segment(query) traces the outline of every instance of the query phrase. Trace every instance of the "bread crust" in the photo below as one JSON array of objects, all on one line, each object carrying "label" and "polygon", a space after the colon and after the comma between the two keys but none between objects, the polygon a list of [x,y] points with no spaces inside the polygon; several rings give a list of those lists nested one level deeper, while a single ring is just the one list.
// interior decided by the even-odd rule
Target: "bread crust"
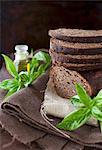
[{"label": "bread crust", "polygon": [[92,95],[92,90],[89,84],[86,79],[83,78],[78,72],[69,70],[70,69],[66,69],[62,66],[53,66],[51,69],[50,73],[50,77],[51,77],[54,83],[55,88],[58,95],[64,98],[69,98],[75,95],[76,95],[75,87],[75,83],[79,83],[82,84],[87,91],[89,95]]},{"label": "bread crust", "polygon": [[67,54],[67,55],[60,53],[55,52],[55,50],[51,49],[49,49],[49,53],[53,61],[54,59],[55,63],[56,61],[60,61],[62,63],[82,63],[80,64],[86,63],[84,64],[88,63],[92,63],[93,64],[98,63],[102,63],[102,54],[94,55],[75,55]]},{"label": "bread crust", "polygon": [[52,65],[53,65],[50,72],[50,76],[52,79],[54,83],[55,88],[59,96],[66,98],[69,98],[74,95],[76,95],[75,87],[75,83],[78,83],[82,85],[90,96],[95,96],[100,89],[102,89],[102,30],[94,30],[64,29],[58,29],[56,30],[51,30],[50,29],[49,34],[52,38],[50,40],[50,48],[49,52],[51,56],[52,60]]},{"label": "bread crust", "polygon": [[95,43],[72,43],[72,40],[71,43],[64,41],[52,38],[50,40],[50,49],[54,49],[56,52],[66,54],[66,55],[69,54],[75,55],[80,54],[87,55],[91,54],[92,55],[98,54],[102,54],[102,43],[97,43],[99,44]]},{"label": "bread crust", "polygon": [[66,68],[67,69],[78,71],[87,71],[94,70],[98,70],[102,69],[102,63],[88,64],[82,64],[68,63],[62,63],[58,61],[54,62],[53,60],[53,64],[57,64],[58,66],[62,66]]},{"label": "bread crust", "polygon": [[70,42],[74,42],[74,43],[78,42],[85,43],[98,43],[102,42],[102,30],[90,30],[74,29],[70,29],[60,28],[62,29],[49,30],[48,34],[52,37],[58,39]]},{"label": "bread crust", "polygon": [[[92,96],[96,95],[99,89],[100,90],[102,87],[102,70],[94,72],[93,71],[82,73],[64,68],[63,66],[52,66],[51,70],[50,71],[50,76],[52,79],[53,80],[56,91],[58,94],[60,96],[64,98],[69,98],[75,95],[76,95],[75,87],[75,83],[78,83],[82,85],[86,90],[89,95]],[[96,80],[99,78],[100,76],[100,80]],[[97,85],[99,84],[100,86]]]}]

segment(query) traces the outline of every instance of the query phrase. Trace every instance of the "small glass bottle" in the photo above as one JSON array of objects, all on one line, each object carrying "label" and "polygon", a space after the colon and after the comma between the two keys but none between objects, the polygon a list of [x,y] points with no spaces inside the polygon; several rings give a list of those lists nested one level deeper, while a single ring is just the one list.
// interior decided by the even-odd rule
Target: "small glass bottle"
[{"label": "small glass bottle", "polygon": [[27,69],[28,57],[29,55],[28,50],[28,46],[26,45],[16,45],[15,47],[15,51],[16,50],[14,63],[18,72],[22,71],[26,71]]}]

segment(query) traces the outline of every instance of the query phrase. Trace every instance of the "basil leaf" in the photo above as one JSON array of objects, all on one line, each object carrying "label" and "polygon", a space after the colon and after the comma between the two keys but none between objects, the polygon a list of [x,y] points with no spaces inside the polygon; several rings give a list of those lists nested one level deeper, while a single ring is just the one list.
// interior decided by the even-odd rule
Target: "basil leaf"
[{"label": "basil leaf", "polygon": [[43,64],[41,64],[38,69],[37,72],[35,72],[32,76],[32,82],[37,79],[40,75],[42,75],[45,71],[43,68]]},{"label": "basil leaf", "polygon": [[102,112],[102,100],[98,100],[96,103],[96,105]]},{"label": "basil leaf", "polygon": [[86,92],[85,90],[81,85],[77,84],[76,85],[76,90],[78,95],[80,99],[84,105],[90,108],[91,107],[91,103],[92,101],[90,97]]},{"label": "basil leaf", "polygon": [[71,103],[76,107],[84,107],[85,106],[80,99],[78,95],[76,95],[71,98]]},{"label": "basil leaf", "polygon": [[94,100],[102,100],[102,88],[97,95],[98,96],[94,97]]},{"label": "basil leaf", "polygon": [[0,88],[7,90],[11,89],[13,87],[18,84],[18,81],[14,79],[9,79],[2,81],[0,84]]},{"label": "basil leaf", "polygon": [[31,81],[29,74],[28,76],[28,72],[25,72],[23,71],[19,73],[19,82],[21,83],[22,87],[24,86],[27,87],[30,83],[30,79]]},{"label": "basil leaf", "polygon": [[38,71],[39,75],[45,72],[44,66],[45,65],[41,64],[38,69]]},{"label": "basil leaf", "polygon": [[57,125],[58,128],[66,130],[70,130],[70,131],[74,130],[78,128],[84,124],[85,124],[87,120],[91,117],[91,113],[89,109],[87,108],[80,108],[80,109],[74,112],[73,112],[67,116],[62,120],[62,122]]},{"label": "basil leaf", "polygon": [[45,71],[47,71],[45,70],[49,67],[49,63],[45,63],[47,64],[43,64],[43,67]]},{"label": "basil leaf", "polygon": [[17,78],[18,76],[18,72],[17,72],[14,64],[12,60],[7,56],[3,54],[2,55],[4,58],[6,64],[6,68],[9,73],[14,77]]},{"label": "basil leaf", "polygon": [[[93,106],[91,111],[93,116],[96,118],[98,119],[96,120],[102,121],[102,112],[97,106]],[[102,106],[101,107],[102,109]]]},{"label": "basil leaf", "polygon": [[49,63],[47,62],[51,63],[51,58],[49,54],[45,52],[39,51],[39,52],[35,54],[33,58],[37,58],[35,59],[42,61]]},{"label": "basil leaf", "polygon": [[[36,53],[32,59],[31,64],[31,71],[32,83],[33,81],[34,80],[38,77],[44,73],[50,64],[51,63],[51,59],[48,53],[47,53],[41,51],[37,53]],[[41,64],[41,61],[43,61],[45,62]]]},{"label": "basil leaf", "polygon": [[92,99],[95,101],[95,105],[102,111],[102,88],[97,95],[97,96]]},{"label": "basil leaf", "polygon": [[5,97],[6,98],[10,96],[16,92],[18,88],[18,86],[15,86],[11,88],[8,92]]},{"label": "basil leaf", "polygon": [[36,58],[32,58],[32,60],[30,64],[31,68],[30,74],[31,73],[32,74],[37,71],[37,70],[39,66],[39,62]]},{"label": "basil leaf", "polygon": [[19,85],[16,92],[20,90],[22,87],[20,84]]},{"label": "basil leaf", "polygon": [[37,78],[44,73],[45,73],[46,69],[44,68],[44,64],[41,64],[38,68],[37,72],[33,72],[35,73],[31,75],[32,77],[32,81],[33,81]]},{"label": "basil leaf", "polygon": [[102,112],[102,88],[97,95],[93,100],[96,102],[96,106],[100,108]]},{"label": "basil leaf", "polygon": [[9,79],[2,81],[0,84],[0,88],[5,89],[3,90],[8,90],[13,87],[16,82],[14,79]]},{"label": "basil leaf", "polygon": [[32,81],[31,83],[39,77],[39,73],[37,72],[35,72],[35,73],[31,75]]}]

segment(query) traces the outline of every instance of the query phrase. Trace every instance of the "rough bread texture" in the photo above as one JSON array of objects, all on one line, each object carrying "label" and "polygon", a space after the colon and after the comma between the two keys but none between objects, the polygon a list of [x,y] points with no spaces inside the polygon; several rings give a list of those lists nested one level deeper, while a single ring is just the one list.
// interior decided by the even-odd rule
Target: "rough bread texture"
[{"label": "rough bread texture", "polygon": [[84,71],[95,70],[102,69],[102,63],[86,64],[80,64],[76,63],[78,64],[74,63],[62,63],[58,61],[55,62],[53,59],[52,63],[55,64],[57,64],[59,66],[63,66],[67,69],[78,71]]},{"label": "rough bread texture", "polygon": [[97,43],[102,42],[102,30],[90,30],[74,29],[70,29],[60,28],[62,29],[49,30],[49,33],[48,34],[52,37],[58,39],[64,40],[70,42],[75,42],[90,43]]},{"label": "rough bread texture", "polygon": [[92,64],[97,63],[102,63],[102,54],[94,55],[73,55],[67,54],[67,55],[60,53],[55,52],[55,50],[51,49],[49,49],[49,53],[51,57],[54,62],[58,61],[62,63],[82,63],[80,64],[85,63],[85,64],[88,63],[94,63]]},{"label": "rough bread texture", "polygon": [[86,55],[91,54],[91,55],[98,54],[102,54],[102,43],[72,43],[72,41],[70,42],[68,42],[52,38],[50,40],[50,49],[54,49],[56,52],[60,52],[66,54],[75,54],[73,55],[82,54]]},{"label": "rough bread texture", "polygon": [[53,66],[50,72],[50,76],[53,80],[55,88],[58,94],[59,95],[64,98],[70,98],[70,97],[75,95],[76,94],[75,87],[75,83],[79,83],[82,84],[87,91],[89,95],[92,95],[92,90],[89,84],[78,72],[69,70],[70,69],[65,69],[64,67],[60,66],[61,67],[55,66]]},{"label": "rough bread texture", "polygon": [[[80,84],[86,89],[87,93],[91,96],[96,95],[98,90],[102,88],[102,72],[101,70],[101,73],[100,73],[96,73],[98,72],[96,70],[95,76],[93,72],[87,73],[82,76],[81,74],[75,71],[70,70],[65,68],[62,66],[52,66],[50,73],[50,76],[52,79],[53,80],[56,91],[58,94],[60,96],[64,98],[69,98],[75,95],[76,94],[75,87],[75,83],[79,83]],[[98,87],[98,82],[100,82],[101,82],[100,87]],[[100,76],[100,74],[101,74],[101,79],[99,80],[101,81],[97,80]],[[91,77],[93,74],[94,76],[91,79]],[[97,84],[94,83],[96,82]]]}]

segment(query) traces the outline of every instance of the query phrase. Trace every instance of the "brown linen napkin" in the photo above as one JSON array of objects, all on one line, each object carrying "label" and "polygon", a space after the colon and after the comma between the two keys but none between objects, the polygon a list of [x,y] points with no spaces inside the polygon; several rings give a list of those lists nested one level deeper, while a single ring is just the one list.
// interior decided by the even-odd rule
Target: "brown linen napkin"
[{"label": "brown linen napkin", "polygon": [[[83,150],[84,148],[84,146],[78,144],[73,142],[71,142],[63,138],[49,134],[47,134],[44,132],[37,130],[36,129],[29,126],[20,121],[14,117],[5,113],[1,111],[0,115],[2,116],[2,122],[4,126],[2,127],[9,131],[9,133],[6,131],[1,133],[1,150],[21,150],[19,149],[24,150],[22,149],[27,150],[62,150],[65,146],[67,150],[77,149],[78,150]],[[11,134],[12,135],[15,140],[12,140]],[[9,135],[9,137],[8,138],[8,133]],[[17,138],[18,140],[18,141],[16,140]],[[22,142],[24,143],[21,143]],[[25,144],[27,145],[24,145]]]},{"label": "brown linen napkin", "polygon": [[42,147],[41,149],[40,144],[39,146],[37,142],[33,142],[32,145],[28,146],[23,144],[24,143],[21,143],[12,137],[8,132],[3,129],[2,128],[1,126],[0,129],[0,134],[1,138],[0,145],[0,150],[42,150]]},{"label": "brown linen napkin", "polygon": [[25,144],[21,143],[18,141],[13,137],[6,131],[0,127],[0,134],[2,138],[0,144],[0,148],[1,148],[0,150],[64,150],[62,149],[66,150],[86,150],[86,148],[84,149],[84,147],[78,144],[74,143],[70,141],[68,141],[63,138],[59,137],[49,134],[44,134],[46,135],[42,137],[37,140],[32,142],[28,145],[23,145]]},{"label": "brown linen napkin", "polygon": [[[9,98],[9,102],[6,102],[1,105],[3,112],[5,112],[16,117],[21,121],[26,122],[24,123],[28,124],[33,127],[40,129],[49,133],[52,133],[66,138],[68,137],[65,137],[60,133],[51,127],[48,123],[44,121],[40,113],[40,107],[43,100],[43,95],[44,95],[43,91],[45,90],[47,81],[48,81],[48,76],[46,73],[45,75],[38,79],[36,83],[31,86],[27,88],[23,89]],[[62,132],[65,133],[69,136],[71,140],[81,144],[83,145],[96,147],[101,148],[102,148],[102,135],[99,130],[98,128],[93,127],[86,125],[84,125],[84,126],[73,132],[65,131]],[[0,119],[3,125],[7,124],[7,120],[3,119],[1,114]],[[52,118],[55,120],[52,122],[55,126],[56,123],[60,121],[58,118]],[[10,130],[6,128],[7,131],[11,132],[11,136],[12,134],[13,136],[15,131]],[[32,139],[33,141],[33,138]]]}]

